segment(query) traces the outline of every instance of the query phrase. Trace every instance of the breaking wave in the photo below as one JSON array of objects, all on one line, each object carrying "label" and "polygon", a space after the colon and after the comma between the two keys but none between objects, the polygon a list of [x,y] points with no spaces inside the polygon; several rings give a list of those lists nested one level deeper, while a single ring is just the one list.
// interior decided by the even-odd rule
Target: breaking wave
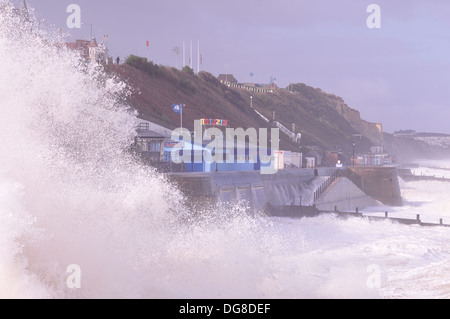
[{"label": "breaking wave", "polygon": [[[13,10],[10,3],[2,1],[0,12],[0,104],[2,112],[0,126],[0,298],[349,298],[450,297],[448,230],[443,228],[422,228],[356,219],[343,220],[328,216],[295,220],[248,214],[245,204],[229,206],[220,205],[209,211],[189,211],[186,199],[166,178],[135,158],[130,150],[135,135],[136,113],[122,102],[129,91],[123,83],[105,73],[100,66],[84,64],[77,54],[64,48],[61,39],[48,32],[35,31],[32,16],[26,21]],[[67,286],[68,266],[76,264],[81,270],[81,285],[77,290]],[[448,188],[439,184],[414,184],[408,193],[411,198],[419,196],[429,187],[442,187],[442,197]],[[368,284],[372,264],[380,269],[380,286]],[[421,209],[427,210],[426,202]]]}]

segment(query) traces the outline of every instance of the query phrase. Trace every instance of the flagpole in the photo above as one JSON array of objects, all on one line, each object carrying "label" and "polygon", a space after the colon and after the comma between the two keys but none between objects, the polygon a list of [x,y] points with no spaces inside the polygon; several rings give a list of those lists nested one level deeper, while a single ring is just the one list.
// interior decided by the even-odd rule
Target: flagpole
[{"label": "flagpole", "polygon": [[186,67],[185,66],[185,41],[183,41],[183,55],[182,68]]},{"label": "flagpole", "polygon": [[193,53],[192,48],[192,40],[190,43],[190,68],[194,71],[193,64],[193,60],[192,51]]}]

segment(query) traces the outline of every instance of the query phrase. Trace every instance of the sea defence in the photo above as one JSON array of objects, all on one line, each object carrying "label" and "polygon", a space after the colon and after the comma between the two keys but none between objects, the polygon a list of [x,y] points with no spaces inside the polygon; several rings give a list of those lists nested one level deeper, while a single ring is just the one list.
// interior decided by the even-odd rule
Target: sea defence
[{"label": "sea defence", "polygon": [[323,195],[316,200],[315,205],[318,210],[325,211],[339,210],[340,211],[349,211],[354,210],[357,208],[362,208],[372,206],[379,206],[381,203],[368,195],[351,181],[346,177],[341,177],[336,180]]},{"label": "sea defence", "polygon": [[377,166],[371,167],[361,166],[349,167],[350,171],[360,177],[362,181],[362,188],[366,194],[388,206],[402,206],[403,202],[401,196],[400,186],[399,185],[397,169],[389,166],[383,167]]},{"label": "sea defence", "polygon": [[[353,167],[348,170],[348,177],[342,176],[335,179],[330,183],[329,178],[339,169],[333,168],[301,169],[293,169],[281,170],[272,175],[264,175],[257,171],[234,172],[172,173],[168,174],[168,178],[177,185],[185,194],[190,202],[196,205],[208,205],[218,203],[234,203],[239,200],[245,201],[252,209],[259,210],[272,206],[313,206],[320,210],[333,210],[337,208],[341,211],[380,205],[398,206],[402,204],[401,194],[396,171],[394,167]],[[322,190],[320,196],[316,196],[318,188]],[[355,184],[356,179],[361,182]]]},{"label": "sea defence", "polygon": [[307,205],[312,204],[312,198],[315,188],[325,179],[314,175],[314,171],[310,169],[299,169],[295,170],[284,170],[272,175],[266,175],[262,174],[258,171],[248,171],[189,173],[174,173],[168,174],[169,179],[175,183],[185,194],[188,198],[193,200],[197,203],[213,203],[218,201],[232,203],[238,200],[246,201],[251,208],[258,209],[265,208],[268,204],[273,205],[290,205],[294,203]]}]

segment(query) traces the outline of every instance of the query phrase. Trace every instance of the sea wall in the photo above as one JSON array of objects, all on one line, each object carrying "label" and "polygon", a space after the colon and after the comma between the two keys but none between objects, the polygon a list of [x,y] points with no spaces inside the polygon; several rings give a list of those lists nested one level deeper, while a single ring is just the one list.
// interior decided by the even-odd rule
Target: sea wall
[{"label": "sea wall", "polygon": [[354,167],[349,167],[350,171],[359,176],[362,180],[363,189],[366,194],[388,206],[399,206],[403,205],[396,167],[382,167],[374,166],[374,167],[358,166]]},{"label": "sea wall", "polygon": [[339,210],[340,211],[353,211],[357,208],[361,208],[380,205],[380,203],[365,193],[346,177],[339,177],[329,188],[315,203],[317,209],[325,211]]},{"label": "sea wall", "polygon": [[269,205],[276,206],[293,205],[304,206],[311,206],[315,204],[319,210],[334,210],[335,206],[340,211],[360,209],[370,206],[376,206],[382,204],[393,206],[397,206],[402,204],[401,194],[396,171],[394,167],[351,167],[351,173],[362,180],[362,188],[357,187],[349,178],[341,177],[334,181],[318,199],[314,200],[314,192],[325,182],[335,169],[331,168],[313,169],[301,169],[281,170],[271,175],[264,175],[257,171],[233,172],[176,173],[167,174],[170,180],[177,184],[193,204],[208,204],[220,202],[233,203],[239,200],[245,200],[250,207],[257,210],[265,208]]},{"label": "sea wall", "polygon": [[314,176],[314,170],[310,169],[279,170],[276,174],[261,174],[257,171],[233,172],[215,172],[193,173],[174,173],[168,174],[169,179],[178,185],[183,192],[190,198],[198,202],[209,203],[217,201],[228,202],[236,202],[236,200],[245,200],[252,208],[261,209],[265,207],[269,204],[273,205],[312,204],[311,200],[316,186],[322,182],[325,177]]}]

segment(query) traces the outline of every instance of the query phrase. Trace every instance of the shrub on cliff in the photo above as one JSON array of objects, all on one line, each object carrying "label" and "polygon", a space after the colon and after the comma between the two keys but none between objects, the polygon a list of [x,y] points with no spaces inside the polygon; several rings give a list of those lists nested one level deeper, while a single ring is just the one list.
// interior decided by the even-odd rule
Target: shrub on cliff
[{"label": "shrub on cliff", "polygon": [[154,77],[160,77],[164,75],[165,71],[164,67],[159,66],[154,64],[151,60],[149,62],[147,58],[139,57],[134,55],[130,55],[126,60],[125,63],[148,74],[149,76]]},{"label": "shrub on cliff", "polygon": [[188,66],[184,66],[182,69],[182,71],[190,75],[194,76],[195,74],[193,69]]}]

